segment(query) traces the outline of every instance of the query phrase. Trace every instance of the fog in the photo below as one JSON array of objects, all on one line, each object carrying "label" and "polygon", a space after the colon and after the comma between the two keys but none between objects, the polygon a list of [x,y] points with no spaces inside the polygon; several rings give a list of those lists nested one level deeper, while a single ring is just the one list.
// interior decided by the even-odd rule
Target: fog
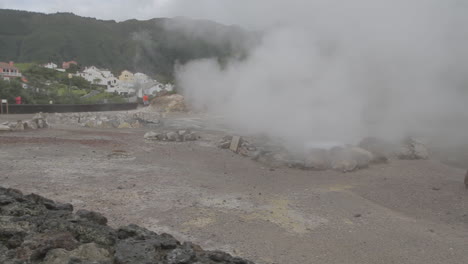
[{"label": "fog", "polygon": [[[468,34],[467,5],[461,1],[407,0],[358,0],[350,1],[328,0],[296,0],[290,1],[252,0],[248,1],[201,1],[202,7],[185,8],[199,16],[216,17],[227,22],[236,23],[235,18],[248,29],[263,29],[261,43],[250,50],[248,58],[241,60],[233,58],[228,64],[221,67],[216,59],[208,59],[193,61],[177,69],[177,83],[193,108],[225,117],[229,124],[243,133],[263,134],[284,140],[290,147],[298,147],[308,141],[326,141],[354,143],[367,136],[374,136],[391,139],[412,135],[432,140],[441,140],[451,144],[468,140]],[[173,8],[178,7],[175,0]]]}]

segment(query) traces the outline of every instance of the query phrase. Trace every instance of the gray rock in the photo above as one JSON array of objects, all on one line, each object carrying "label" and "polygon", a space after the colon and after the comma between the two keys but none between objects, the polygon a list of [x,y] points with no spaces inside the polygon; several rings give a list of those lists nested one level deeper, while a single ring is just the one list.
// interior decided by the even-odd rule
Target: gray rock
[{"label": "gray rock", "polygon": [[344,172],[350,172],[355,170],[364,168],[368,167],[373,159],[373,155],[368,151],[358,147],[350,146],[343,147],[335,147],[331,149],[329,155],[331,168],[337,170]]},{"label": "gray rock", "polygon": [[29,120],[25,122],[25,129],[31,129],[33,130],[38,129],[37,123],[36,122],[32,120]]},{"label": "gray rock", "polygon": [[166,257],[167,261],[168,264],[186,264],[191,263],[191,260],[195,258],[195,253],[190,243],[184,243],[181,248],[177,248],[168,253]]},{"label": "gray rock", "polygon": [[114,255],[116,263],[123,264],[139,264],[156,263],[156,249],[160,243],[156,240],[151,239],[141,240],[137,240],[131,239],[129,240],[119,241],[116,246]]},{"label": "gray rock", "polygon": [[179,135],[177,133],[173,132],[170,132],[166,133],[167,142],[168,141],[175,141],[179,140]]},{"label": "gray rock", "polygon": [[197,140],[197,136],[196,134],[192,132],[193,133],[190,133],[183,135],[183,141],[193,141]]},{"label": "gray rock", "polygon": [[101,214],[97,212],[90,211],[82,209],[76,212],[76,215],[80,218],[86,219],[99,225],[106,225],[108,221],[106,217],[105,217]]},{"label": "gray rock", "polygon": [[38,128],[42,129],[43,128],[48,128],[49,126],[49,125],[45,119],[32,119],[36,121]]},{"label": "gray rock", "polygon": [[16,249],[17,255],[20,259],[40,260],[46,255],[48,251],[59,248],[64,249],[69,251],[73,250],[79,246],[79,242],[73,237],[71,233],[67,232],[58,232],[60,233],[48,232],[50,233],[39,234],[35,235],[20,243],[21,247]]},{"label": "gray rock", "polygon": [[112,264],[112,257],[108,250],[101,248],[95,243],[89,243],[82,245],[73,251],[69,251],[62,249],[55,249],[48,252],[44,260],[43,264],[54,264],[77,263],[82,263],[86,261],[90,263],[107,264]]},{"label": "gray rock", "polygon": [[239,136],[233,136],[231,142],[229,149],[234,152],[237,152],[239,148],[239,147],[242,143],[242,138]]},{"label": "gray rock", "polygon": [[149,131],[151,132],[147,132],[144,136],[144,139],[151,140],[158,140],[160,136],[160,134],[152,131]]},{"label": "gray rock", "polygon": [[158,140],[163,141],[167,140],[167,137],[165,133],[162,133],[158,135],[157,138]]},{"label": "gray rock", "polygon": [[361,141],[358,146],[363,149],[368,151],[373,154],[373,158],[372,162],[377,163],[387,162],[394,151],[395,148],[389,143],[381,139],[373,137],[367,137],[362,140]]},{"label": "gray rock", "polygon": [[25,126],[23,122],[20,120],[18,120],[14,128],[15,131],[21,131],[25,130]]},{"label": "gray rock", "polygon": [[0,131],[11,131],[12,130],[9,126],[5,125],[0,125]]},{"label": "gray rock", "polygon": [[229,148],[231,144],[231,142],[229,141],[222,141],[218,143],[217,146],[222,149],[229,149]]},{"label": "gray rock", "polygon": [[45,117],[42,112],[38,113],[31,119],[35,120],[44,119]]},{"label": "gray rock", "polygon": [[429,153],[426,147],[421,143],[410,137],[409,137],[404,140],[402,145],[398,154],[398,158],[404,160],[424,160],[429,158]]}]

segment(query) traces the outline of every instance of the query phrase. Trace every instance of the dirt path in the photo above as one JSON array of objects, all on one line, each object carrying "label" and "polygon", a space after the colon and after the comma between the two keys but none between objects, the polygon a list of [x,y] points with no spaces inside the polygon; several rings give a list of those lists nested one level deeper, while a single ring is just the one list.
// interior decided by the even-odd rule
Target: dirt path
[{"label": "dirt path", "polygon": [[158,232],[169,232],[182,240],[191,240],[209,249],[222,249],[260,263],[346,263],[350,264],[381,263],[468,263],[468,194],[463,185],[464,171],[446,166],[436,161],[393,161],[389,164],[373,166],[369,169],[347,174],[335,172],[316,172],[287,169],[272,170],[250,160],[213,146],[212,141],[218,135],[206,133],[201,141],[188,143],[148,143],[143,140],[144,130],[49,129],[30,132],[0,134],[0,185],[37,193],[58,201],[70,202],[77,208],[96,210],[108,216],[112,226],[134,223],[139,224]]}]

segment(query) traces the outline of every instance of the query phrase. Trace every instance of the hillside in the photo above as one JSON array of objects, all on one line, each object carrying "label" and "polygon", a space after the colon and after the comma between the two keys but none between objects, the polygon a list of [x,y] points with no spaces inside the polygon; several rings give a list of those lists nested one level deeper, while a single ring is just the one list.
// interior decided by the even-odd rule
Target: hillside
[{"label": "hillside", "polygon": [[45,63],[51,61],[61,65],[61,61],[75,60],[84,65],[94,65],[111,69],[116,72],[126,69],[143,72],[153,76],[160,75],[171,78],[175,62],[183,63],[193,59],[200,58],[215,57],[222,61],[229,57],[234,56],[240,57],[245,56],[246,45],[252,45],[255,38],[253,34],[234,26],[226,26],[209,21],[197,20],[192,20],[184,18],[160,18],[143,21],[131,20],[120,22],[99,20],[92,18],[80,17],[70,13],[44,14],[31,12],[0,9],[0,61],[30,62]]}]

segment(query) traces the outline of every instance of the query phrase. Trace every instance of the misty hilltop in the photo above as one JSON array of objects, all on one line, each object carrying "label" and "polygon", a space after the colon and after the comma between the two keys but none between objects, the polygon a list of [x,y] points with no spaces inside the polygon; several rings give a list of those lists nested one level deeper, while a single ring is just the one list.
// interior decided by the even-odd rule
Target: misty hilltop
[{"label": "misty hilltop", "polygon": [[144,72],[151,75],[159,74],[167,77],[172,75],[175,62],[184,63],[191,60],[201,58],[216,58],[221,62],[230,57],[241,57],[246,54],[247,46],[251,44],[255,35],[236,26],[227,26],[210,21],[181,18],[157,18],[145,21],[129,20],[123,22],[107,21],[82,17],[69,13],[46,14],[22,11],[0,9],[0,61],[31,62],[41,63],[54,62],[59,64],[63,61],[75,60],[84,65],[92,65],[108,68],[115,71],[127,70]]}]

